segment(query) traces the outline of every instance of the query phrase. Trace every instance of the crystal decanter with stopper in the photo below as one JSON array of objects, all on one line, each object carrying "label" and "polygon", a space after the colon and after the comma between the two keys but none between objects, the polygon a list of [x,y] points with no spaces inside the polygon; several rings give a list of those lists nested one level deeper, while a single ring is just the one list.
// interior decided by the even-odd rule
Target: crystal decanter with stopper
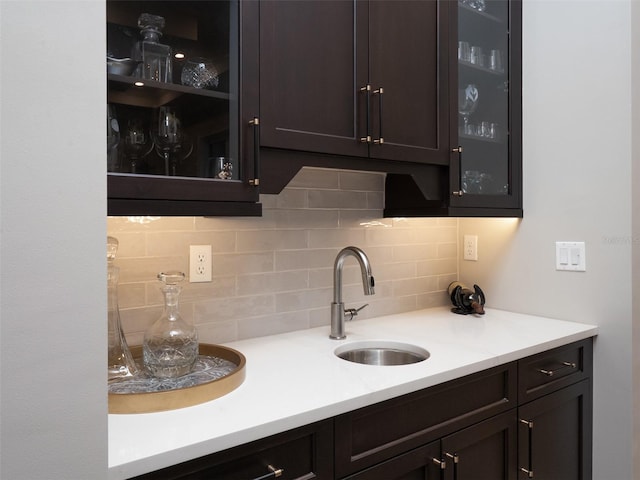
[{"label": "crystal decanter with stopper", "polygon": [[119,274],[119,268],[114,265],[114,261],[119,243],[115,237],[107,237],[107,255],[108,271],[107,275],[108,291],[108,381],[110,382],[133,376],[137,373],[137,368],[127,344],[121,325],[118,302],[117,290]]},{"label": "crystal decanter with stopper", "polygon": [[138,19],[138,27],[140,28],[142,39],[134,45],[133,58],[141,62],[136,71],[136,77],[144,79],[172,83],[172,54],[170,46],[159,43],[165,23],[165,19],[160,16],[147,13],[142,13]]},{"label": "crystal decanter with stopper", "polygon": [[197,358],[198,352],[198,335],[195,327],[185,322],[180,316],[178,306],[178,299],[181,287],[177,284],[185,279],[185,273],[173,271],[165,273],[159,273],[157,277],[163,284],[161,290],[164,295],[165,304],[163,315],[145,332],[143,347],[143,359],[146,370],[150,375],[161,378],[175,378],[186,374],[190,372]]}]

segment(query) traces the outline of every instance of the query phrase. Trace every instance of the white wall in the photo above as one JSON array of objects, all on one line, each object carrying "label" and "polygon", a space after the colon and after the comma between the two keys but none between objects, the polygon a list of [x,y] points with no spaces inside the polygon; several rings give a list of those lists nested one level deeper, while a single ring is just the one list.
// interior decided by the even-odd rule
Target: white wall
[{"label": "white wall", "polygon": [[4,1],[0,2],[0,105],[0,157],[1,161],[0,192],[0,286],[0,424],[0,478],[8,480],[99,480],[107,476],[106,388],[106,273],[105,256],[106,215],[105,148],[104,4],[99,1]]},{"label": "white wall", "polygon": [[[640,411],[640,352],[634,347],[633,352],[633,411],[636,412],[633,419],[633,429],[634,435],[633,450],[634,472],[640,472],[640,416],[636,413]],[[632,183],[640,186],[640,170],[636,161],[640,152],[640,95],[632,94]],[[632,188],[632,248],[632,272],[640,272],[640,188]],[[632,343],[637,346],[640,341],[640,277],[639,273],[632,273],[633,328]],[[639,85],[640,79],[640,29],[635,27],[632,31],[631,66],[632,70],[632,85]],[[631,1],[631,25],[638,25],[640,21],[640,6],[637,2]]]},{"label": "white wall", "polygon": [[[601,329],[595,345],[594,399],[594,479],[632,479],[631,306],[631,134],[630,1],[524,1],[523,7],[524,219],[520,222],[509,220],[460,220],[460,234],[477,233],[479,237],[479,262],[460,261],[460,277],[464,282],[481,284],[491,307],[596,324]],[[583,273],[555,271],[555,241],[585,241],[587,271]]]}]

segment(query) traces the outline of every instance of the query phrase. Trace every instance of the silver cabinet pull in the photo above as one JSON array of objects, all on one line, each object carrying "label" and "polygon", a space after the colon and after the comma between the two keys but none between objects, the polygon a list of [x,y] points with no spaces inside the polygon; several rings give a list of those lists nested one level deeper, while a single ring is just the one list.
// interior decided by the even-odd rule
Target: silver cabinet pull
[{"label": "silver cabinet pull", "polygon": [[533,478],[534,476],[534,474],[532,470],[528,470],[524,468],[523,469],[521,466],[520,471],[526,474],[527,476],[527,478]]},{"label": "silver cabinet pull", "polygon": [[527,427],[527,441],[528,443],[527,448],[528,460],[527,462],[528,468],[520,467],[519,470],[527,475],[527,478],[533,478],[532,454],[533,428],[534,424],[533,421],[524,419],[519,419],[519,422]]},{"label": "silver cabinet pull", "polygon": [[446,469],[446,463],[444,460],[440,459],[432,458],[433,463],[439,467],[442,470]]},{"label": "silver cabinet pull", "polygon": [[377,145],[381,145],[384,143],[382,123],[383,115],[382,111],[383,105],[383,99],[384,89],[381,87],[371,92],[378,95],[379,103],[378,119],[379,123],[379,137],[372,142]]},{"label": "silver cabinet pull", "polygon": [[567,368],[575,369],[577,368],[577,364],[572,362],[562,362],[562,366],[559,367],[555,369],[538,369],[539,372],[550,377],[555,375],[559,372]]},{"label": "silver cabinet pull", "polygon": [[458,468],[459,458],[458,454],[453,454],[445,452],[445,456],[452,460],[453,464],[453,480],[458,480]]},{"label": "silver cabinet pull", "polygon": [[253,480],[266,480],[281,477],[284,472],[284,469],[280,469],[276,468],[271,465],[266,466],[270,471],[270,472],[266,474],[259,477],[254,478]]},{"label": "silver cabinet pull", "polygon": [[462,197],[464,193],[462,186],[462,159],[463,147],[459,146],[452,148],[452,153],[458,153],[459,171],[460,172],[458,180],[458,185],[459,189],[452,192],[452,196]]},{"label": "silver cabinet pull", "polygon": [[259,186],[260,164],[260,122],[258,117],[254,117],[248,124],[253,126],[254,158],[254,178],[249,180],[250,185]]},{"label": "silver cabinet pull", "polygon": [[372,139],[370,133],[370,109],[371,89],[371,85],[367,84],[366,86],[360,88],[360,92],[364,92],[366,95],[366,133],[364,137],[360,137],[360,143],[371,143]]}]

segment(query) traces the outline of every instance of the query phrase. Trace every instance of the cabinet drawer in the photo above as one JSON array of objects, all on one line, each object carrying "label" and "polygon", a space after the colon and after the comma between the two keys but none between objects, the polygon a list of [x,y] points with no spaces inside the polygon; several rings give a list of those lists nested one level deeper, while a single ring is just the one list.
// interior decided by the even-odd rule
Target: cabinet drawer
[{"label": "cabinet drawer", "polygon": [[522,359],[518,363],[518,397],[519,403],[524,403],[590,377],[592,373],[592,338],[567,345]]},{"label": "cabinet drawer", "polygon": [[339,478],[371,466],[489,417],[505,411],[516,406],[517,365],[513,362],[420,391],[344,414],[335,419],[335,434],[336,454],[335,459],[336,477]]},{"label": "cabinet drawer", "polygon": [[[304,479],[333,480],[333,420],[326,420],[240,446],[137,477],[135,479],[174,480],[244,480],[277,478],[281,480],[300,480]],[[282,469],[281,475],[277,475],[274,471]]]}]

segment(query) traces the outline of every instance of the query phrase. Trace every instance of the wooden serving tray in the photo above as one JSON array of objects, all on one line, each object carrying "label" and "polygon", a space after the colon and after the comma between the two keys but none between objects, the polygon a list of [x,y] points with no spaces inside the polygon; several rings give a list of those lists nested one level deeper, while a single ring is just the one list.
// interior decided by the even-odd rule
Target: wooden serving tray
[{"label": "wooden serving tray", "polygon": [[[238,366],[226,376],[192,386],[170,390],[135,393],[108,393],[108,410],[110,414],[132,414],[158,412],[192,406],[212,400],[223,396],[239,387],[245,379],[245,372],[246,360],[243,354],[228,347],[209,344],[199,344],[199,355],[222,358]],[[142,346],[136,346],[131,348],[132,355],[139,361],[142,355]]]}]

